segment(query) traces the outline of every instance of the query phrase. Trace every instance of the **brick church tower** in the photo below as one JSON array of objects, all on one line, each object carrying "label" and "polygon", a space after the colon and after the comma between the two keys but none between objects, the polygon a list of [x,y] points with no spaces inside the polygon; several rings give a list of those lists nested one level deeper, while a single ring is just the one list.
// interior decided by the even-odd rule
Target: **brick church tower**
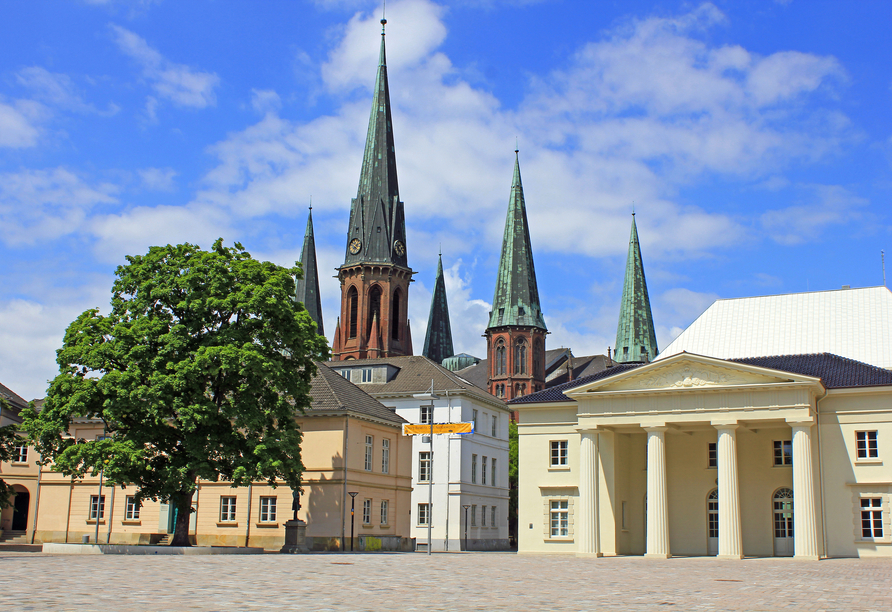
[{"label": "brick church tower", "polygon": [[486,333],[489,371],[488,390],[492,394],[507,401],[545,388],[545,338],[547,331],[541,310],[535,273],[517,150],[513,178],[492,311]]},{"label": "brick church tower", "polygon": [[384,26],[386,20],[382,19],[382,36],[377,77],[357,195],[352,201],[344,264],[337,270],[341,288],[341,308],[332,348],[333,360],[357,359],[412,355],[412,344],[407,313],[408,291],[413,272],[408,266],[404,209],[399,193],[385,55]]}]

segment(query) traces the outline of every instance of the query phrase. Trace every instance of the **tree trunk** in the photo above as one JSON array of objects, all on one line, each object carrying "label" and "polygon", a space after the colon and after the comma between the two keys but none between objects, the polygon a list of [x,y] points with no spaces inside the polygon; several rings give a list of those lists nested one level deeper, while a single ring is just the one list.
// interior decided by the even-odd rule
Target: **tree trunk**
[{"label": "tree trunk", "polygon": [[180,494],[171,500],[175,502],[177,512],[173,537],[170,546],[192,546],[189,537],[189,526],[192,507],[192,503],[193,491],[180,493]]}]

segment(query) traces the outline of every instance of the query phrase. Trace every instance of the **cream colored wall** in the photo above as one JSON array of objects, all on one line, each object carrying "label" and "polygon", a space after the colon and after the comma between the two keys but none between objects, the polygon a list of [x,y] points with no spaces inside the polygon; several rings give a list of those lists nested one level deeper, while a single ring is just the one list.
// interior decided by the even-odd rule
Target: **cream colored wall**
[{"label": "cream colored wall", "polygon": [[[836,390],[819,402],[820,418],[820,439],[824,477],[824,496],[826,507],[827,553],[832,556],[892,556],[892,393],[887,389]],[[860,501],[861,497],[880,497],[883,501],[884,537],[878,541],[862,539],[860,520]],[[856,449],[856,431],[877,431],[879,457],[875,460],[858,460]]]}]

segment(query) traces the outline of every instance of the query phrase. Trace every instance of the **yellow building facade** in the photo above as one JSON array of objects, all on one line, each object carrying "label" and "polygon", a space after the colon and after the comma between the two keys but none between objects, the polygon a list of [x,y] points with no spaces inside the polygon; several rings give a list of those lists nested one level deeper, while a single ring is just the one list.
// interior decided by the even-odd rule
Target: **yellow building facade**
[{"label": "yellow building facade", "polygon": [[736,360],[732,361],[681,353],[647,365],[618,365],[593,377],[569,383],[511,403],[519,414],[519,552],[595,555],[695,555],[740,558],[744,556],[793,556],[804,559],[844,556],[892,556],[892,371],[828,354]]}]

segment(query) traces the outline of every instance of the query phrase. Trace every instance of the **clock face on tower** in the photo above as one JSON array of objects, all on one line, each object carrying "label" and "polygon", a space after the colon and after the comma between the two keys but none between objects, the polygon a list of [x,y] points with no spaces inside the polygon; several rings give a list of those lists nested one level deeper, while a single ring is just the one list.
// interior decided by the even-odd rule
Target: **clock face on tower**
[{"label": "clock face on tower", "polygon": [[398,256],[403,256],[405,253],[405,247],[401,241],[397,239],[394,243],[394,250]]},{"label": "clock face on tower", "polygon": [[355,255],[361,250],[362,245],[361,241],[357,238],[352,239],[349,244],[349,252]]}]

